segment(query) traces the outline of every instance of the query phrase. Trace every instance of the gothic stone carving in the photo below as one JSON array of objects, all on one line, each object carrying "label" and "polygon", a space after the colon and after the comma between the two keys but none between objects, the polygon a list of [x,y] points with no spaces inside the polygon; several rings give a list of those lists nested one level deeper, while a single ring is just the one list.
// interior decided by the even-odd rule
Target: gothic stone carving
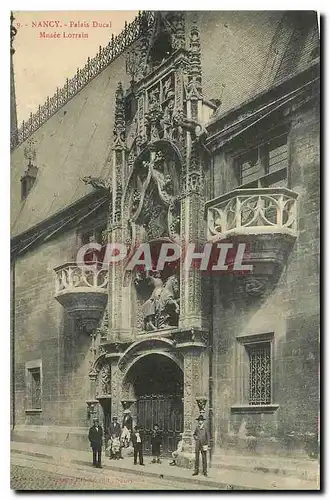
[{"label": "gothic stone carving", "polygon": [[98,396],[111,393],[111,371],[110,367],[108,363],[105,363],[101,368],[98,375],[98,385],[96,395]]},{"label": "gothic stone carving", "polygon": [[159,277],[155,277],[151,276],[149,279],[153,282],[154,289],[151,296],[143,305],[144,325],[144,329],[149,331],[166,328],[173,327],[178,325],[178,321],[180,309],[177,297],[178,295],[178,281],[177,277],[173,275],[168,278],[165,282]]}]

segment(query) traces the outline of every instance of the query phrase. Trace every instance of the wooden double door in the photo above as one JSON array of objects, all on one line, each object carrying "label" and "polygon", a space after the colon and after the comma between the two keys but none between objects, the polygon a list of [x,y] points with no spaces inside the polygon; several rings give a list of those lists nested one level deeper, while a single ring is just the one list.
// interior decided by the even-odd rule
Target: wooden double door
[{"label": "wooden double door", "polygon": [[140,396],[137,401],[137,421],[143,430],[144,442],[144,452],[146,455],[151,454],[151,436],[154,424],[158,424],[162,438],[162,446],[161,451],[163,456],[168,456],[175,450],[180,439],[180,435],[183,431],[183,406],[182,397],[178,395],[167,395],[155,394],[151,395]]}]

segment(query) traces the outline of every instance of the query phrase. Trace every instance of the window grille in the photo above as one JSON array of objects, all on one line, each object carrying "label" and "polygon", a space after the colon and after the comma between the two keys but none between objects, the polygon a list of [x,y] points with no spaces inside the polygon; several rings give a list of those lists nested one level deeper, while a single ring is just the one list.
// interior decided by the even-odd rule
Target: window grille
[{"label": "window grille", "polygon": [[269,341],[264,343],[257,343],[246,345],[249,358],[249,404],[254,405],[271,404],[271,345]]}]

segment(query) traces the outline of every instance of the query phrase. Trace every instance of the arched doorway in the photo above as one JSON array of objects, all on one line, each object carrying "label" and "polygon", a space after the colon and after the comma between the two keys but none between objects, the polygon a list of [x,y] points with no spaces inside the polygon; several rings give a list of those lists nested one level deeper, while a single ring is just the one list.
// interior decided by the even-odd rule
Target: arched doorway
[{"label": "arched doorway", "polygon": [[127,380],[132,386],[136,400],[136,414],[137,422],[143,430],[144,436],[144,451],[147,455],[151,452],[151,435],[154,424],[158,424],[162,434],[162,443],[163,454],[167,455],[176,449],[180,434],[183,430],[183,373],[180,367],[171,359],[164,355],[155,353],[144,356],[134,363],[127,376]]}]

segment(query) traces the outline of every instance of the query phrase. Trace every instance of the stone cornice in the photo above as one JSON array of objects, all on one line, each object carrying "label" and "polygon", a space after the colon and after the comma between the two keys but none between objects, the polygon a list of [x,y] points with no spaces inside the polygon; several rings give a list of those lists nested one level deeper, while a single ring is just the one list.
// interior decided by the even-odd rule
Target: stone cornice
[{"label": "stone cornice", "polygon": [[103,206],[107,208],[111,194],[100,190],[96,190],[82,198],[76,202],[39,223],[26,231],[14,236],[11,240],[11,257],[13,258],[29,249],[33,246],[49,240],[56,234],[69,228],[74,227],[84,218],[90,215],[92,211],[100,208]]},{"label": "stone cornice", "polygon": [[304,103],[319,94],[319,60],[316,60],[312,65],[300,73],[273,87],[251,99],[222,115],[215,115],[206,127],[208,134],[206,145],[211,154],[255,124],[279,110],[289,108],[303,97]]}]

